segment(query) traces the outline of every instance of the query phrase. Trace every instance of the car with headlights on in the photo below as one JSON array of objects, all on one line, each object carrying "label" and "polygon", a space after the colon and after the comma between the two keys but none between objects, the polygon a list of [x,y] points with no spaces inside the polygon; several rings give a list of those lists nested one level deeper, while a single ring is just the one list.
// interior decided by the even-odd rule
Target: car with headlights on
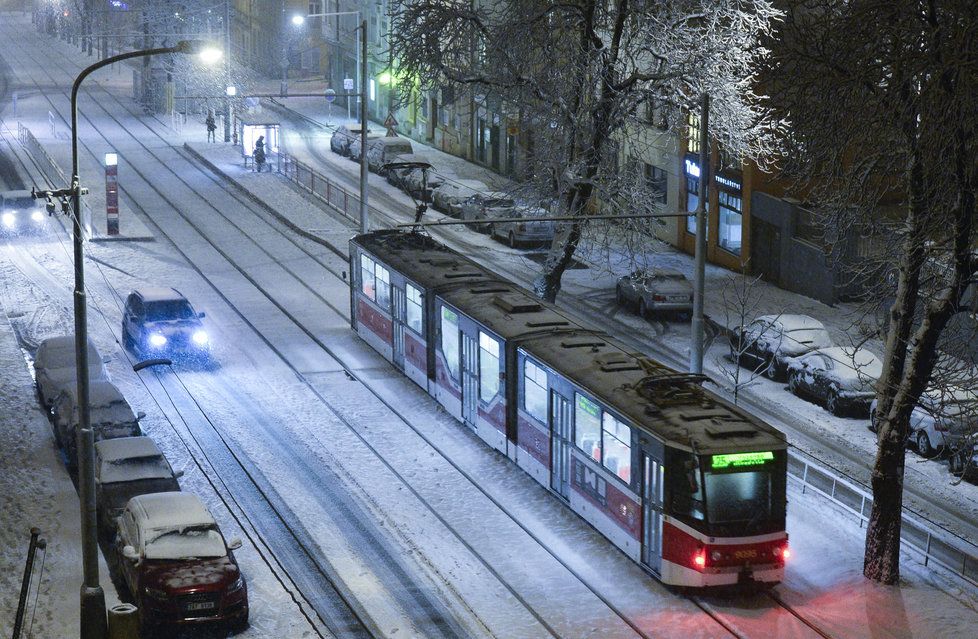
[{"label": "car with headlights on", "polygon": [[135,496],[129,500],[118,519],[115,545],[121,576],[138,609],[142,637],[163,625],[194,626],[220,626],[235,632],[247,626],[249,610],[247,586],[233,553],[242,544],[238,538],[227,543],[217,523],[198,496],[185,492],[163,492]]},{"label": "car with headlights on", "polygon": [[[142,435],[139,423],[145,413],[135,414],[128,402],[115,385],[106,380],[92,380],[89,389],[89,420],[95,441],[108,440],[116,438]],[[77,399],[77,387],[73,385],[62,390],[61,394],[55,399],[52,409],[52,420],[56,441],[65,454],[68,466],[73,471],[77,466],[77,431],[80,418],[80,409]]]},{"label": "car with headlights on", "polygon": [[196,312],[188,300],[176,288],[144,287],[132,291],[126,299],[122,323],[123,345],[136,355],[151,357],[184,357],[195,358],[209,355],[210,337],[200,320],[206,316],[203,312]]},{"label": "car with headlights on", "polygon": [[47,215],[44,210],[44,200],[34,200],[30,190],[0,191],[0,232],[10,235],[16,234],[37,232],[45,228]]},{"label": "car with headlights on", "polygon": [[637,309],[640,316],[645,317],[650,312],[660,313],[665,312],[688,314],[692,312],[693,291],[691,283],[682,273],[663,269],[640,269],[618,279],[616,287],[616,300],[619,306],[629,306]]},{"label": "car with headlights on", "polygon": [[144,494],[181,491],[178,480],[183,474],[182,470],[174,472],[168,461],[152,439],[145,436],[132,436],[95,442],[95,473],[97,514],[100,531],[107,536],[113,535],[117,528],[117,519],[131,498]]},{"label": "car with headlights on", "polygon": [[740,365],[762,373],[771,379],[780,381],[786,378],[788,360],[816,349],[832,347],[833,342],[823,324],[810,316],[790,314],[760,316],[745,326],[735,327],[729,335],[731,358]]},{"label": "car with headlights on", "polygon": [[787,361],[788,389],[797,396],[810,398],[824,405],[829,412],[838,415],[853,412],[868,417],[871,403],[876,394],[875,386],[882,373],[882,361],[866,348],[833,346],[812,351]]},{"label": "car with headlights on", "polygon": [[[50,410],[54,402],[63,391],[77,387],[75,347],[75,339],[72,334],[47,338],[41,341],[36,350],[33,364],[38,397],[45,410]],[[87,345],[87,360],[90,382],[109,379],[102,357],[90,340]]]},{"label": "car with headlights on", "polygon": [[[934,457],[940,454],[949,453],[961,447],[970,434],[978,430],[978,393],[974,390],[950,385],[942,388],[929,388],[925,390],[912,410],[907,443],[914,445],[921,456]],[[877,402],[875,397],[870,407],[870,430],[877,432],[876,417]]]}]

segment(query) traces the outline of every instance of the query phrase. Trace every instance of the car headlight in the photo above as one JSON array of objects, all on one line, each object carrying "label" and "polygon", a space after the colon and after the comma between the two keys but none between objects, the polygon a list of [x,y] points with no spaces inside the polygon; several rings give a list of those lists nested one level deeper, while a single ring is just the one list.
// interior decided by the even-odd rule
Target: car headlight
[{"label": "car headlight", "polygon": [[168,597],[167,593],[160,589],[149,587],[145,587],[143,590],[144,595],[160,600],[167,599]]},{"label": "car headlight", "polygon": [[44,220],[44,213],[40,210],[35,209],[31,215],[31,219],[36,222],[40,222]]},{"label": "car headlight", "polygon": [[5,226],[9,227],[13,227],[16,221],[16,217],[13,213],[8,211],[3,213],[2,217],[2,221]]},{"label": "car headlight", "polygon": [[151,345],[156,347],[160,347],[164,346],[167,342],[167,338],[160,334],[152,334],[149,339]]},{"label": "car headlight", "polygon": [[202,346],[207,344],[209,340],[208,334],[203,330],[198,330],[193,333],[192,338],[195,343]]},{"label": "car headlight", "polygon": [[240,590],[244,587],[244,581],[243,576],[239,574],[238,578],[228,587],[227,592],[229,594],[234,593]]}]

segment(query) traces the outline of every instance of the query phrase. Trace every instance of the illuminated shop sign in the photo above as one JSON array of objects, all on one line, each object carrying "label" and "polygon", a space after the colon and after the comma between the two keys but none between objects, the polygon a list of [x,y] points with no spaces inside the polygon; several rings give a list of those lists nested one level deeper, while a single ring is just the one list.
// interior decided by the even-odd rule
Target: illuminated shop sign
[{"label": "illuminated shop sign", "polygon": [[[713,176],[716,183],[725,188],[732,189],[738,191],[742,190],[742,183],[735,179],[718,174]],[[701,175],[701,171],[698,162],[688,158],[684,158],[684,169],[686,174],[690,177],[698,179]]]},{"label": "illuminated shop sign", "polygon": [[711,468],[715,470],[720,469],[724,469],[755,466],[760,466],[774,459],[774,454],[770,451],[758,452],[714,455],[711,460]]}]

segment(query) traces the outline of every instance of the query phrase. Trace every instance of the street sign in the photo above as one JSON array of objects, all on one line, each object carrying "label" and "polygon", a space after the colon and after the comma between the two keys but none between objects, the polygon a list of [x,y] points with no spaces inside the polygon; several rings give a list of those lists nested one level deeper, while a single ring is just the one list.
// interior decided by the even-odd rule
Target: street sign
[{"label": "street sign", "polygon": [[330,88],[327,88],[324,93],[325,95],[325,100],[329,103],[335,102],[336,96],[336,92]]},{"label": "street sign", "polygon": [[393,113],[389,113],[387,117],[384,122],[384,125],[387,129],[387,137],[398,137],[395,129],[398,125],[397,121],[393,115]]},{"label": "street sign", "polygon": [[352,91],[354,88],[354,80],[350,78],[345,78],[343,81],[343,87],[345,91]]}]

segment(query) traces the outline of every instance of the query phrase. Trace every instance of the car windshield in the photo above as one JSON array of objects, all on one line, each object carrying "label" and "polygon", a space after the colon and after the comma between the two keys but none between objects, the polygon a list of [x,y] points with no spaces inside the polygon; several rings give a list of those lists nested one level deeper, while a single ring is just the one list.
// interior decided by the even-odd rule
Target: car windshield
[{"label": "car windshield", "polygon": [[177,559],[200,558],[216,558],[225,556],[227,552],[223,538],[219,532],[212,526],[193,526],[178,530],[151,531],[145,548],[145,558],[150,559]]},{"label": "car windshield", "polygon": [[177,320],[192,319],[195,315],[192,308],[186,300],[167,300],[165,301],[150,302],[145,305],[146,311],[146,317],[147,321]]},{"label": "car windshield", "polygon": [[814,349],[830,347],[832,344],[831,339],[825,329],[817,328],[803,328],[785,331],[784,335],[786,343],[809,346]]}]

